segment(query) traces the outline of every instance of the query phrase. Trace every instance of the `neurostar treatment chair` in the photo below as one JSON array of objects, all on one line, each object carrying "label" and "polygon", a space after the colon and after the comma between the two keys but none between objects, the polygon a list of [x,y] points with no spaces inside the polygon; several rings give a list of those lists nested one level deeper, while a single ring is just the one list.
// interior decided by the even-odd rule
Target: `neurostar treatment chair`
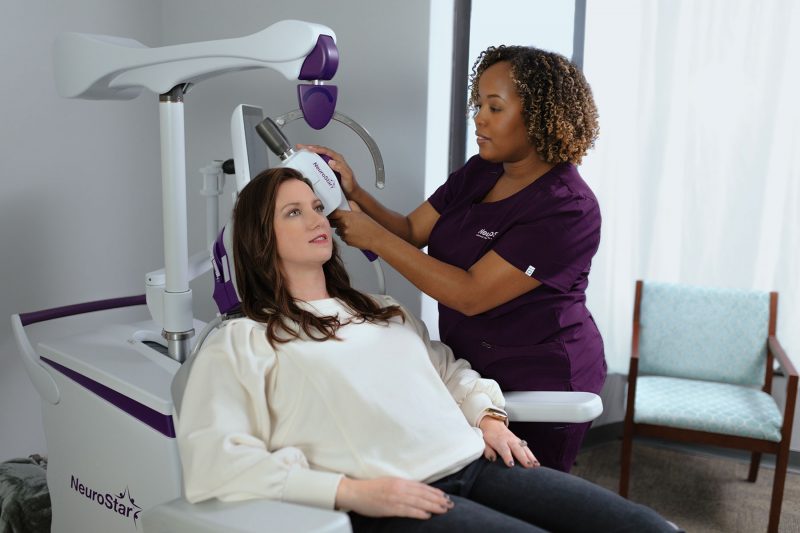
[{"label": "neurostar treatment chair", "polygon": [[[123,100],[135,98],[144,88],[159,95],[162,171],[165,268],[145,275],[146,295],[91,302],[12,316],[12,327],[27,372],[42,401],[42,415],[48,454],[47,478],[52,507],[52,530],[56,533],[90,532],[271,531],[350,531],[349,521],[344,513],[264,500],[234,503],[211,501],[193,505],[182,499],[182,474],[175,437],[176,408],[170,388],[184,361],[225,315],[205,325],[193,317],[189,282],[212,267],[206,251],[188,258],[183,100],[192,85],[216,75],[237,70],[273,68],[289,79],[308,81],[297,86],[300,108],[276,119],[277,126],[302,117],[312,128],[321,129],[331,120],[339,120],[364,138],[365,131],[335,111],[336,87],[327,83],[335,74],[339,59],[333,30],[322,25],[287,19],[247,37],[152,48],[130,39],[73,33],[60,36],[55,44],[55,69],[58,92],[66,98]],[[595,418],[603,410],[599,396],[579,393],[510,392],[506,409],[514,420],[581,422]],[[259,123],[246,113],[248,106],[240,106],[234,116],[233,143],[239,191],[248,177],[240,171],[259,163],[242,149],[241,131],[251,132]],[[56,336],[42,340],[34,349],[24,328],[35,323],[64,318],[70,324]],[[146,304],[150,317],[122,318],[115,309]],[[221,249],[214,281],[225,283],[234,271],[220,260],[228,255]],[[376,185],[383,187],[382,163],[374,143],[367,142],[376,165]],[[214,182],[223,165],[218,165],[208,174]],[[73,315],[93,314],[82,322]],[[81,333],[70,329],[88,324]],[[322,160],[318,166],[330,170]],[[218,223],[212,220],[215,236]]]},{"label": "neurostar treatment chair", "polygon": [[[762,453],[775,453],[776,459],[768,531],[777,533],[788,461],[799,375],[776,338],[778,293],[697,287],[687,285],[636,281],[633,327],[633,342],[628,381],[627,403],[621,461],[620,495],[628,497],[632,444],[633,436],[646,436],[746,450],[752,453],[748,481],[755,483]],[[778,363],[786,376],[786,404],[782,414],[771,394],[774,361]]]},{"label": "neurostar treatment chair", "polygon": [[[183,497],[146,511],[144,518],[146,533],[209,533],[229,527],[231,517],[242,513],[248,516],[254,528],[235,530],[243,532],[274,531],[350,531],[346,513],[313,509],[314,515],[308,518],[303,515],[312,509],[301,505],[261,500],[233,503],[213,501],[190,504]],[[587,422],[593,420],[602,413],[602,402],[597,394],[578,392],[523,391],[506,393],[506,409],[512,421],[549,422]],[[221,232],[212,249],[212,261],[215,275],[214,298],[219,310],[222,321],[238,316],[240,302],[234,274],[235,270],[232,259],[232,232],[229,223]],[[192,355],[176,374],[172,384],[172,393],[176,414],[180,413],[182,396],[194,358]]]}]

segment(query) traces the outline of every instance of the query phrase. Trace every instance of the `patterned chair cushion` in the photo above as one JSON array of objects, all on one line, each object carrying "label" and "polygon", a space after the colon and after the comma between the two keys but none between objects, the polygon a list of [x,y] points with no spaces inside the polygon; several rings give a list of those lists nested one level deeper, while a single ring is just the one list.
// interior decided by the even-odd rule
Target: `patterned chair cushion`
[{"label": "patterned chair cushion", "polygon": [[637,380],[634,419],[636,423],[652,424],[767,440],[777,442],[781,440],[782,415],[772,397],[760,390],[741,386],[676,378],[649,376],[640,376]]},{"label": "patterned chair cushion", "polygon": [[643,287],[640,312],[639,373],[758,386],[763,385],[769,320],[769,292],[696,287],[677,284],[646,282]]}]

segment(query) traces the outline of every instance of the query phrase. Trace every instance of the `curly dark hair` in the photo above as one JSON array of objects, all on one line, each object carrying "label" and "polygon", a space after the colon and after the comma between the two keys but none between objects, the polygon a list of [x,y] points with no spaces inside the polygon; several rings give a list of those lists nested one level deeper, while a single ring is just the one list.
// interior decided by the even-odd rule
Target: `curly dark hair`
[{"label": "curly dark hair", "polygon": [[589,84],[580,70],[562,55],[530,47],[501,45],[489,48],[480,54],[473,66],[470,81],[470,106],[478,105],[478,82],[484,70],[499,62],[506,61],[510,63],[513,82],[523,103],[523,119],[527,127],[528,139],[545,162],[553,164],[564,162],[580,164],[583,157],[594,144],[599,132],[598,113]]},{"label": "curly dark hair", "polygon": [[[279,267],[274,221],[277,194],[280,184],[289,180],[299,180],[311,187],[311,183],[296,170],[288,168],[267,169],[247,184],[239,194],[233,213],[233,252],[237,285],[242,301],[242,313],[249,318],[267,325],[267,339],[274,348],[276,343],[286,343],[301,336],[295,322],[309,338],[318,341],[337,339],[336,332],[343,325],[336,316],[318,316],[300,307],[290,295],[285,278]],[[398,306],[383,307],[370,297],[353,288],[334,241],[332,256],[323,266],[327,290],[330,296],[341,300],[355,315],[349,322],[387,323],[390,318],[398,316],[405,321],[402,309]]]}]

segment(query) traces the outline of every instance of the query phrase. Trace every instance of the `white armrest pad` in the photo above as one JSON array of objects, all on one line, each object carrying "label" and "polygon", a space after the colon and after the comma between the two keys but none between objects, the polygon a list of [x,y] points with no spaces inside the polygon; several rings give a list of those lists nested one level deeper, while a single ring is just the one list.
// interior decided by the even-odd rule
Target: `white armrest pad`
[{"label": "white armrest pad", "polygon": [[596,394],[587,392],[553,391],[518,391],[516,392],[504,392],[506,403],[505,409],[511,421],[524,422],[553,422],[576,423],[586,422],[596,419],[603,411],[602,399]]},{"label": "white armrest pad", "polygon": [[145,510],[142,519],[143,533],[216,533],[223,531],[230,533],[263,533],[268,527],[269,531],[323,533],[352,533],[349,519],[346,513],[264,499],[251,500],[239,502],[223,502],[213,500],[192,504],[181,498]]}]

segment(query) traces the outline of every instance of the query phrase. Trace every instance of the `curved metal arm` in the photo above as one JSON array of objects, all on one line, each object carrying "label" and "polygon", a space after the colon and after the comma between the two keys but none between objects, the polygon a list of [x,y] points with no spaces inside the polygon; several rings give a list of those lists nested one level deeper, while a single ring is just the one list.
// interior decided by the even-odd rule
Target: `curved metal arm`
[{"label": "curved metal arm", "polygon": [[[339,112],[334,112],[332,119],[348,127],[358,135],[366,145],[372,157],[374,166],[376,179],[375,186],[379,189],[385,188],[385,171],[382,156],[378,147],[374,139],[363,127],[350,117]],[[289,123],[304,117],[302,109],[295,109],[275,118],[274,121],[279,127],[283,127]]]}]

